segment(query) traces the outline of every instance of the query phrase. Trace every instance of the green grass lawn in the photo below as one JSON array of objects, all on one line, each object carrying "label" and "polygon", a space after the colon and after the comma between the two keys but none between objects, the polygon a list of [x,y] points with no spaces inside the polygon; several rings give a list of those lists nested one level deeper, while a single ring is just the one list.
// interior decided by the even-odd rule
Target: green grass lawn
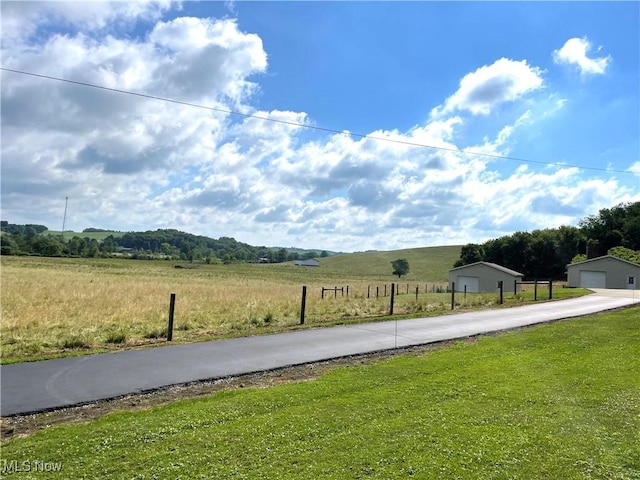
[{"label": "green grass lawn", "polygon": [[[26,438],[15,439],[2,446],[3,465],[34,465],[35,461],[60,464],[63,470],[46,478],[193,479],[197,478],[272,479],[310,478],[342,479],[452,479],[640,479],[640,307],[448,344],[419,354],[402,355],[371,365],[359,364],[338,368],[315,380],[262,389],[234,389],[196,400],[184,401],[141,412],[118,412],[84,425],[53,427]],[[15,478],[43,478],[42,472],[22,472]]]}]

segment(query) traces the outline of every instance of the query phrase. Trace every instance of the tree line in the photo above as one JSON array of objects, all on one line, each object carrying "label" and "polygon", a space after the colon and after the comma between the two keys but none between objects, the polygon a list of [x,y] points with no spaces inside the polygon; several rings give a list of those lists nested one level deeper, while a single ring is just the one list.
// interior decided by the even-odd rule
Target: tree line
[{"label": "tree line", "polygon": [[586,217],[579,222],[578,227],[564,226],[557,228],[520,232],[487,241],[482,244],[468,244],[462,247],[460,258],[453,266],[457,267],[481,261],[495,263],[519,272],[529,279],[564,279],[567,264],[587,259],[588,251],[590,258],[610,254],[626,260],[637,262],[640,258],[640,202],[621,204],[609,209],[601,209],[598,214]]},{"label": "tree line", "polygon": [[[33,224],[17,225],[2,221],[0,225],[0,246],[2,255],[31,255],[87,257],[91,258],[116,256],[138,259],[150,259],[159,258],[188,261],[197,261],[209,263],[260,262],[276,263],[329,255],[326,251],[320,253],[313,251],[302,252],[290,251],[284,248],[270,248],[263,246],[252,246],[229,237],[221,237],[217,239],[187,233],[172,229],[141,232],[128,232],[122,235],[109,235],[100,241],[86,236],[76,235],[66,240],[62,235],[46,234],[48,230],[47,226]],[[103,230],[94,228],[85,229],[83,233],[95,233]]]}]

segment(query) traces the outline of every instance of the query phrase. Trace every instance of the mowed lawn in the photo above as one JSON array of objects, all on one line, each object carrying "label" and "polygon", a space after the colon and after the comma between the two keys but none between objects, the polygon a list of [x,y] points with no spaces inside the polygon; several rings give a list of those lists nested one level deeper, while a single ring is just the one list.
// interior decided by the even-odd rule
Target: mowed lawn
[{"label": "mowed lawn", "polygon": [[[2,445],[3,465],[20,465],[25,462],[59,463],[63,470],[46,478],[171,479],[224,478],[245,479],[409,479],[640,479],[640,308],[636,307],[436,347],[418,354],[407,354],[367,365],[356,362],[351,366],[338,368],[316,379],[261,389],[234,389],[196,400],[183,401],[142,412],[119,412],[85,425],[55,427]],[[43,478],[40,472],[22,472],[18,478]]]}]

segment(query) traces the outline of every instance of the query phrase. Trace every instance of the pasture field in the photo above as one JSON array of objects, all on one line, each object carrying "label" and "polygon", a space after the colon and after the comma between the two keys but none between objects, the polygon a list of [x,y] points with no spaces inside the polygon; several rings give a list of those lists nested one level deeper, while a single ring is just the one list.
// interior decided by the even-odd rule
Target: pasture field
[{"label": "pasture field", "polygon": [[49,466],[48,478],[78,478],[143,479],[160,478],[311,479],[404,479],[408,478],[509,479],[640,479],[640,306],[617,311],[457,342],[380,360],[371,364],[355,360],[350,366],[332,369],[315,379],[265,388],[236,388],[193,400],[185,400],[141,411],[115,412],[86,424],[55,426],[26,437],[9,440],[2,445],[3,468],[7,477],[23,464],[33,468],[14,476],[21,478],[41,478],[43,473],[33,470],[36,461]]},{"label": "pasture field", "polygon": [[[305,327],[359,321],[388,315],[391,282],[398,281],[391,274],[391,262],[380,253],[374,258],[347,259],[351,256],[324,258],[320,268],[297,267],[290,263],[276,264],[199,265],[195,268],[174,268],[174,263],[166,261],[140,261],[117,259],[44,258],[1,256],[2,282],[1,359],[3,363],[135,347],[165,341],[170,293],[176,293],[176,312],[173,338],[177,343],[278,331],[299,327],[302,284],[308,287]],[[432,292],[434,287],[445,286],[449,261],[439,248],[438,255],[424,256],[434,259],[432,263],[415,261],[411,273],[399,282],[400,295],[396,296],[394,313],[402,315],[435,315],[450,311],[450,294]],[[465,298],[460,294],[455,298],[459,308],[496,307],[497,295],[469,295]],[[531,292],[516,296],[505,294],[506,305],[520,304],[532,298]],[[323,287],[349,287],[349,296],[328,292],[322,300],[320,291]],[[555,297],[584,294],[578,290],[557,290]],[[457,247],[442,247],[453,257]],[[417,300],[415,294],[416,285],[420,290]],[[395,258],[393,253],[386,252],[387,257]]]}]

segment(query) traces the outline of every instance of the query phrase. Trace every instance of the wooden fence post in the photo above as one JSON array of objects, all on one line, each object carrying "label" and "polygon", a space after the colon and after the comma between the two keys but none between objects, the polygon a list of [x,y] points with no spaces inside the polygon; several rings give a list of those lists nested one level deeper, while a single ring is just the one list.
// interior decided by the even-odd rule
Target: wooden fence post
[{"label": "wooden fence post", "polygon": [[370,287],[372,286],[368,285],[367,292],[367,298],[370,298]]},{"label": "wooden fence post", "polygon": [[307,287],[303,285],[302,290],[301,313],[300,314],[300,325],[304,324],[305,320],[306,299],[307,291]]},{"label": "wooden fence post", "polygon": [[538,283],[537,279],[535,279],[534,282],[534,301],[537,301]]},{"label": "wooden fence post", "polygon": [[417,284],[416,287],[416,293],[415,291],[416,299],[416,303],[418,300],[419,291],[419,287]]},{"label": "wooden fence post", "polygon": [[172,341],[173,331],[174,318],[175,308],[175,304],[176,294],[171,292],[170,297],[169,316],[168,320],[167,341]]},{"label": "wooden fence post", "polygon": [[502,305],[503,303],[503,281],[498,281],[499,293],[499,304]]},{"label": "wooden fence post", "polygon": [[553,293],[552,292],[553,288],[552,283],[552,279],[549,279],[549,299],[550,301],[553,297]]}]

